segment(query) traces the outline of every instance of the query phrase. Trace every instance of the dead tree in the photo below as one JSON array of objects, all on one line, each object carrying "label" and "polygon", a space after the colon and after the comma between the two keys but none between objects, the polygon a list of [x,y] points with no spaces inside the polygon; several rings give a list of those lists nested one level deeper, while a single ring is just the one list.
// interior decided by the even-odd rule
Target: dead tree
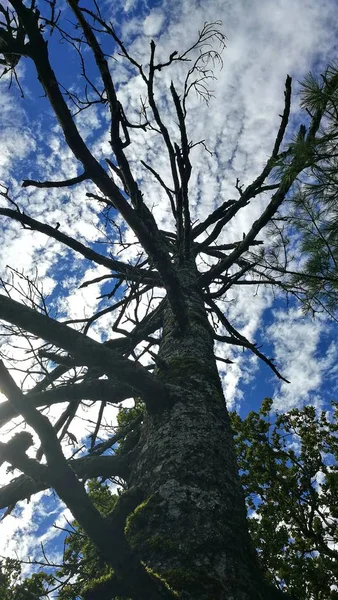
[{"label": "dead tree", "polygon": [[[192,143],[186,124],[188,94],[194,89],[207,98],[210,61],[217,60],[225,42],[218,23],[203,26],[195,44],[186,51],[173,51],[165,61],[158,62],[155,43],[151,41],[149,63],[146,67],[138,63],[113,28],[102,16],[96,4],[92,10],[73,0],[67,0],[76,29],[63,30],[57,1],[49,2],[50,14],[41,13],[35,1],[9,0],[9,5],[1,5],[0,45],[5,71],[14,70],[21,59],[31,61],[80,174],[62,181],[23,180],[23,187],[48,188],[71,188],[84,182],[92,184],[87,197],[99,207],[109,229],[113,227],[117,216],[133,231],[140,250],[137,259],[123,262],[119,256],[101,253],[62,232],[62,225],[51,226],[44,214],[39,220],[20,209],[20,200],[14,202],[7,187],[1,190],[9,205],[0,209],[2,219],[12,219],[33,232],[41,232],[108,271],[100,280],[116,282],[105,296],[105,307],[76,325],[51,318],[40,301],[20,302],[12,298],[7,283],[0,298],[0,317],[5,331],[29,336],[36,352],[35,357],[41,373],[34,386],[18,387],[3,362],[0,369],[0,386],[8,401],[0,404],[0,420],[2,425],[19,413],[39,438],[46,463],[28,457],[26,451],[33,441],[27,432],[19,433],[8,443],[0,445],[1,458],[23,473],[0,491],[0,507],[6,507],[49,487],[54,489],[96,546],[102,557],[115,570],[110,594],[146,600],[163,598],[256,600],[279,597],[280,592],[266,587],[247,533],[244,501],[238,478],[231,430],[213,348],[215,340],[251,351],[282,378],[272,360],[234,328],[227,317],[222,300],[233,285],[277,282],[252,259],[252,247],[262,243],[258,236],[278,210],[296,178],[306,166],[306,159],[281,148],[289,117],[292,79],[286,78],[284,110],[270,158],[257,178],[247,187],[236,184],[238,199],[226,200],[203,221],[193,224],[189,204]],[[174,221],[171,232],[159,229],[126,153],[135,127],[161,136],[172,178],[166,182],[152,165],[142,163],[166,197]],[[116,436],[99,444],[105,406],[138,397],[144,405],[143,415],[132,424],[134,443],[126,454],[108,456],[103,454],[116,440]],[[114,83],[114,67],[105,51],[108,46],[117,50],[144,82],[147,98],[142,104],[140,122],[131,122]],[[48,35],[53,30],[80,56],[81,73],[91,92],[82,97],[62,88],[57,79],[49,52]],[[93,446],[86,457],[67,459],[60,443],[83,399],[99,403],[99,417],[91,437]],[[80,135],[72,110],[82,111],[95,102],[109,113],[109,142],[111,149],[104,168]],[[104,518],[89,500],[83,483],[88,477],[121,477],[125,490],[111,519]],[[161,113],[155,93],[157,77],[172,64],[189,60],[186,78],[181,86],[170,83],[169,97],[174,109],[178,135],[173,135]],[[217,242],[231,220],[258,195],[268,191],[272,195],[264,211],[241,240],[226,244]],[[115,331],[121,335],[101,343],[89,338],[90,327],[106,314],[116,312]],[[38,407],[67,402],[65,412],[54,426]],[[321,122],[324,107],[313,115],[304,139],[310,148]],[[87,56],[94,60],[100,82],[89,79],[86,69]],[[132,546],[125,530],[127,516],[138,536]],[[279,179],[271,181],[280,160],[291,157]],[[132,326],[122,329],[122,321],[128,313]],[[141,314],[138,307],[148,299],[148,309]],[[154,538],[164,541],[155,546]]]}]

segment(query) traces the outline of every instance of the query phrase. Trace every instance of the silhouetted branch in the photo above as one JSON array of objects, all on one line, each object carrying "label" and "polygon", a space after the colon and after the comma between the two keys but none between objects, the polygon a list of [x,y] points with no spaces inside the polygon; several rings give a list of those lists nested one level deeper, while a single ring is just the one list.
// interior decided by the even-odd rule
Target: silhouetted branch
[{"label": "silhouetted branch", "polygon": [[72,186],[82,182],[89,178],[86,173],[84,173],[68,180],[60,181],[43,181],[27,180],[23,180],[22,187],[26,187],[33,186],[39,188],[58,188]]},{"label": "silhouetted branch", "polygon": [[153,272],[147,272],[147,274],[141,269],[135,266],[105,256],[100,254],[71,237],[63,233],[58,229],[49,225],[40,222],[28,216],[24,213],[5,208],[0,208],[0,215],[7,216],[14,220],[19,222],[23,225],[40,232],[64,244],[73,250],[79,253],[87,259],[104,266],[114,271],[119,275],[123,275],[126,279],[130,278],[139,281],[143,276],[147,277],[149,275],[148,281],[153,283],[154,285],[161,286],[161,281],[157,273]]},{"label": "silhouetted branch", "polygon": [[287,379],[282,376],[275,366],[272,359],[268,359],[265,355],[258,350],[256,344],[252,343],[235,329],[230,323],[214,301],[207,297],[206,302],[211,308],[221,323],[231,335],[229,336],[225,336],[214,333],[214,337],[216,340],[250,349],[253,354],[254,354],[269,366],[279,379],[280,379],[287,383],[291,383]]},{"label": "silhouetted branch", "polygon": [[[130,467],[129,462],[130,458],[127,454],[120,456],[89,456],[83,457],[69,461],[69,465],[76,474],[79,479],[85,479],[99,477],[107,478],[114,476],[123,478],[127,477]],[[49,488],[48,483],[34,481],[29,477],[25,475],[21,475],[10,483],[0,488],[0,509],[16,503],[22,500],[29,499],[33,495],[38,492]],[[45,469],[44,465],[38,465],[40,466]]]},{"label": "silhouetted branch", "polygon": [[35,311],[5,296],[0,296],[0,318],[26,330],[41,338],[46,339],[51,343],[67,351],[77,360],[88,366],[99,367],[108,375],[112,375],[122,382],[129,380],[137,393],[145,397],[145,402],[152,402],[156,399],[155,404],[159,399],[167,396],[164,386],[150,374],[141,365],[123,358],[105,346],[89,338],[65,325]]},{"label": "silhouetted branch", "polygon": [[[117,404],[128,398],[134,397],[134,389],[126,384],[110,380],[98,379],[87,379],[83,382],[70,385],[64,384],[48,390],[39,392],[29,392],[25,394],[25,401],[36,408],[42,406],[51,406],[55,404],[67,402],[74,403],[80,400],[86,400],[97,401],[104,400],[109,403],[113,404]],[[4,426],[8,421],[17,415],[17,413],[10,403],[5,401],[0,404],[0,427]]]}]

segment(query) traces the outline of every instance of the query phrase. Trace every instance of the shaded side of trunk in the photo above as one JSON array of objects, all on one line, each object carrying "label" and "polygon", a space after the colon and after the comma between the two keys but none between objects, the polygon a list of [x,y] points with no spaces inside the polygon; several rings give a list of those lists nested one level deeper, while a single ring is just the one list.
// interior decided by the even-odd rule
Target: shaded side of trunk
[{"label": "shaded side of trunk", "polygon": [[159,355],[162,360],[158,374],[164,381],[178,386],[179,399],[172,408],[157,414],[146,414],[130,483],[143,489],[145,500],[128,518],[126,532],[128,538],[146,564],[178,592],[180,598],[190,600],[249,600],[272,597],[265,594],[247,531],[244,499],[238,477],[231,429],[213,350],[213,339],[202,299],[195,287],[196,273],[193,265],[180,274],[187,294],[189,325],[183,337],[179,336],[171,312],[167,310]]}]

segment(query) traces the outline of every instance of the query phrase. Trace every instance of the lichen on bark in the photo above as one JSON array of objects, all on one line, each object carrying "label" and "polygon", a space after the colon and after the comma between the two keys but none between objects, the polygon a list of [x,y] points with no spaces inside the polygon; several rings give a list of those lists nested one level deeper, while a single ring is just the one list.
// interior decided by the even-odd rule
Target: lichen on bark
[{"label": "lichen on bark", "polygon": [[187,295],[188,323],[184,333],[178,336],[173,327],[173,316],[168,305],[165,311],[163,332],[159,352],[160,359],[157,374],[164,383],[176,386],[176,402],[158,412],[145,411],[139,441],[135,449],[129,485],[141,489],[144,499],[127,519],[125,531],[127,539],[145,564],[166,581],[178,594],[180,598],[188,600],[249,600],[264,598],[264,592],[253,549],[246,529],[244,498],[239,483],[230,424],[213,350],[213,341],[203,301],[196,289],[196,269],[192,265],[181,274]]}]

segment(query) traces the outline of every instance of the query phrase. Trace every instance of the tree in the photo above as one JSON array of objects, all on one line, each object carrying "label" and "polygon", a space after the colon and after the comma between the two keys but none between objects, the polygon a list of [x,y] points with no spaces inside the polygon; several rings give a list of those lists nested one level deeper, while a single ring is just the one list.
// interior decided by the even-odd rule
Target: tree
[{"label": "tree", "polygon": [[[147,599],[169,598],[258,600],[282,597],[279,590],[271,588],[262,575],[247,530],[244,500],[237,471],[232,432],[217,368],[215,350],[215,340],[250,350],[282,378],[273,362],[229,323],[222,300],[233,284],[276,283],[250,257],[251,248],[263,242],[257,238],[279,209],[296,179],[308,165],[307,156],[296,153],[280,174],[278,167],[286,151],[281,147],[289,120],[292,78],[286,77],[284,108],[272,153],[259,176],[247,187],[236,184],[238,198],[225,201],[202,222],[194,224],[190,215],[189,184],[192,169],[191,152],[196,142],[191,141],[186,122],[190,93],[196,91],[209,100],[208,82],[213,76],[210,65],[219,59],[225,42],[218,23],[206,24],[192,47],[184,51],[175,50],[165,59],[157,59],[157,45],[151,41],[149,64],[146,68],[135,59],[96,4],[93,9],[79,6],[77,0],[67,0],[74,27],[57,12],[57,2],[51,2],[48,16],[44,6],[26,5],[20,0],[12,0],[1,8],[1,53],[12,74],[24,56],[31,61],[74,161],[74,173],[81,165],[81,173],[61,181],[24,179],[23,188],[62,189],[83,184],[87,195],[102,212],[108,242],[119,236],[121,250],[130,248],[130,229],[138,249],[131,260],[123,261],[117,253],[100,252],[63,232],[60,222],[53,226],[26,213],[4,185],[2,195],[9,205],[0,209],[0,215],[43,234],[107,269],[100,281],[116,281],[103,296],[102,309],[77,323],[56,319],[34,280],[27,283],[30,296],[19,303],[20,284],[3,282],[4,292],[0,297],[0,318],[4,321],[3,332],[10,339],[24,337],[32,352],[32,364],[26,372],[36,383],[19,388],[3,362],[0,367],[0,386],[9,401],[0,405],[2,424],[19,413],[42,442],[35,460],[25,454],[34,441],[28,431],[19,432],[6,444],[1,444],[1,458],[23,473],[0,491],[0,507],[8,506],[50,486],[56,491],[113,573],[109,596]],[[172,230],[166,232],[157,225],[128,151],[132,144],[134,128],[161,137],[171,176],[170,183],[150,164],[142,162],[143,170],[150,173],[172,212]],[[77,458],[66,458],[61,444],[83,399],[100,403],[87,453]],[[127,427],[125,453],[103,454],[117,442],[116,435],[100,442],[105,407],[133,397],[143,409]],[[70,107],[79,111],[98,105],[108,123],[110,152],[104,168],[82,136]],[[141,120],[136,122],[119,100],[119,91],[113,80],[114,63],[108,59],[115,47],[128,64],[131,78],[135,73],[143,83],[147,98],[141,102]],[[47,36],[56,31],[80,60],[82,90],[63,89],[53,69]],[[264,211],[242,238],[234,243],[216,243],[232,219],[259,194],[273,192]],[[125,487],[109,517],[95,507],[84,485],[88,477],[119,477]],[[186,78],[169,86],[169,100],[174,113],[172,124],[165,124],[156,90],[166,69],[187,61]],[[112,327],[116,337],[100,343],[87,335],[94,322],[117,311]],[[304,142],[311,149],[325,111],[325,103],[310,118]],[[67,407],[54,424],[38,408],[67,401]],[[326,84],[336,88],[337,75]],[[96,73],[90,76],[91,60],[95,63]],[[129,327],[121,328],[125,318]]]},{"label": "tree", "polygon": [[[301,83],[301,106],[312,117],[318,109],[324,108],[323,118],[318,133],[310,145],[304,137],[305,131],[301,129],[290,146],[290,153],[285,155],[281,162],[282,170],[297,154],[307,160],[307,165],[288,198],[287,202],[274,222],[273,232],[279,231],[278,243],[263,252],[260,258],[274,273],[283,274],[285,289],[296,293],[306,312],[325,312],[336,318],[338,281],[337,272],[338,250],[337,205],[338,181],[337,156],[338,121],[338,99],[336,86],[331,84],[337,76],[337,66],[329,65],[325,72],[319,78],[310,72]],[[290,265],[294,253],[281,250],[288,246],[296,234],[301,239],[297,250],[302,258],[296,272]]]},{"label": "tree", "polygon": [[338,454],[337,435],[337,404],[333,403],[333,412],[318,411],[312,406],[306,406],[302,409],[294,409],[287,413],[275,415],[272,411],[272,399],[265,399],[259,412],[252,412],[243,420],[235,413],[231,413],[231,421],[235,434],[235,443],[242,483],[250,516],[249,529],[267,578],[294,595],[298,600],[324,600],[338,597],[338,592],[334,587],[337,581],[337,544],[338,538],[337,515]]},{"label": "tree", "polygon": [[8,558],[5,560],[0,562],[0,586],[1,598],[4,600],[39,600],[39,598],[45,596],[49,586],[47,585],[53,582],[53,577],[43,573],[35,573],[29,578],[25,579],[23,583],[20,580],[22,569],[20,561],[18,560]]}]

